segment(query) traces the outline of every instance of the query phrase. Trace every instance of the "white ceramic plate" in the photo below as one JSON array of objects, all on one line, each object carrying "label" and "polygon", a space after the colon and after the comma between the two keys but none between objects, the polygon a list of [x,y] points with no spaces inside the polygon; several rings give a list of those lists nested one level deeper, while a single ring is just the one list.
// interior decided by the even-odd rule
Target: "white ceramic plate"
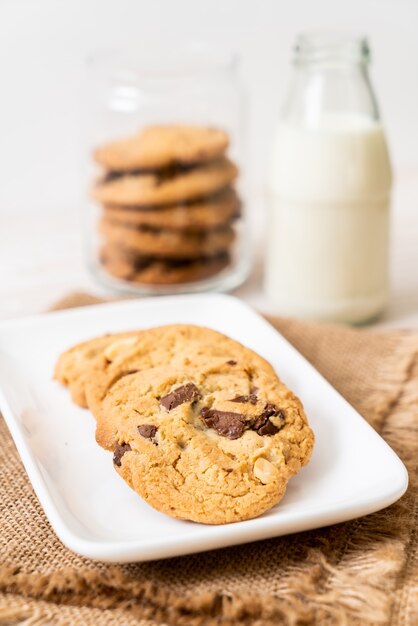
[{"label": "white ceramic plate", "polygon": [[[407,488],[407,473],[404,465],[379,435],[283,337],[249,307],[233,297],[221,295],[198,295],[147,299],[76,309],[4,323],[0,327],[0,406],[36,493],[56,533],[65,545],[79,554],[100,560],[124,562],[149,560],[202,551],[296,532],[339,522],[376,511],[396,501]],[[113,469],[111,454],[103,450],[95,443],[93,418],[88,411],[76,407],[71,401],[68,391],[51,378],[58,354],[75,343],[104,333],[180,322],[208,326],[226,334],[255,350],[271,362],[284,382],[302,399],[316,438],[312,461],[290,482],[286,495],[279,505],[257,519],[221,526],[211,526],[175,520],[155,511],[130,489]]]}]

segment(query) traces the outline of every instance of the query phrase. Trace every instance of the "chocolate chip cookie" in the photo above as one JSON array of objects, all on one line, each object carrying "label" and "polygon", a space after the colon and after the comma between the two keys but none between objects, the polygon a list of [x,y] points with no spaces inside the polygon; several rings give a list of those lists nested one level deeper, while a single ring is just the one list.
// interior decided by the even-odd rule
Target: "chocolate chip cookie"
[{"label": "chocolate chip cookie", "polygon": [[124,171],[136,169],[159,169],[175,164],[187,164],[204,162],[220,157],[228,147],[228,136],[222,129],[188,125],[161,125],[146,127],[134,136],[111,142],[97,149],[94,156],[97,162],[108,170]]},{"label": "chocolate chip cookie", "polygon": [[132,227],[128,225],[116,223],[105,217],[101,220],[99,229],[104,241],[109,244],[122,250],[135,251],[144,256],[148,255],[155,257],[192,259],[207,256],[214,256],[218,253],[228,249],[234,238],[234,231],[229,225],[206,231],[187,231],[154,229],[150,227]]},{"label": "chocolate chip cookie", "polygon": [[128,252],[108,245],[103,247],[100,254],[100,261],[106,271],[116,278],[146,285],[170,285],[188,283],[208,278],[218,273],[230,263],[230,257],[228,252],[220,252],[214,256],[189,259],[181,259],[147,256]]},{"label": "chocolate chip cookie", "polygon": [[[168,360],[177,364],[187,364],[190,358],[195,358],[203,353],[211,354],[223,358],[224,353],[229,354],[230,364],[237,363],[231,361],[232,357],[240,358],[246,355],[246,348],[215,331],[191,325],[169,325],[151,329],[108,334],[82,342],[70,348],[60,355],[54,370],[54,378],[69,388],[73,401],[82,407],[88,407],[96,414],[100,413],[101,402],[112,385],[122,377],[135,371],[160,365]],[[255,354],[253,359],[257,360],[258,367],[262,367],[266,362]],[[86,398],[86,386],[89,386],[89,403]]]},{"label": "chocolate chip cookie", "polygon": [[151,172],[133,171],[113,171],[104,176],[92,190],[92,197],[103,204],[113,204],[123,206],[160,205],[174,204],[185,200],[203,198],[216,192],[230,185],[237,176],[238,170],[236,166],[225,157],[198,166],[184,167],[177,166]]},{"label": "chocolate chip cookie", "polygon": [[288,480],[309,460],[314,440],[299,400],[279,380],[270,364],[248,348],[213,330],[189,325],[173,325],[96,339],[77,346],[61,357],[61,380],[69,382],[68,361],[78,361],[78,368],[72,367],[72,383],[79,376],[78,388],[83,386],[88,405],[97,417],[96,437],[101,446],[112,451],[114,467],[134,490],[156,509],[174,517],[212,524],[233,522],[257,516],[272,507],[283,497]]},{"label": "chocolate chip cookie", "polygon": [[[270,374],[274,373],[270,365],[257,354],[226,336],[213,330],[192,325],[176,324],[146,330],[122,340],[116,336],[114,344],[108,344],[105,349],[94,362],[94,372],[90,369],[90,376],[86,376],[84,382],[87,405],[98,419],[102,414],[102,402],[117,381],[133,372],[155,367],[170,363],[173,368],[184,368],[202,358],[217,359],[220,364],[227,363],[228,367],[234,367],[245,362],[251,376],[252,369],[265,370]],[[107,443],[102,439],[100,443],[105,447],[114,445],[112,441]]]},{"label": "chocolate chip cookie", "polygon": [[268,368],[258,369],[247,359],[232,365],[219,357],[202,356],[181,367],[166,365],[124,376],[109,391],[103,402],[102,419],[98,420],[97,440],[112,444],[114,467],[128,484],[156,509],[173,517],[210,524],[228,523],[256,517],[278,503],[284,495],[289,479],[309,461],[313,444],[313,436],[299,401]]},{"label": "chocolate chip cookie", "polygon": [[169,230],[203,230],[212,229],[229,223],[235,218],[239,216],[240,204],[237,194],[232,188],[227,188],[219,193],[200,200],[159,207],[126,207],[114,205],[104,205],[104,214],[105,218],[116,223],[135,226],[145,226]]}]

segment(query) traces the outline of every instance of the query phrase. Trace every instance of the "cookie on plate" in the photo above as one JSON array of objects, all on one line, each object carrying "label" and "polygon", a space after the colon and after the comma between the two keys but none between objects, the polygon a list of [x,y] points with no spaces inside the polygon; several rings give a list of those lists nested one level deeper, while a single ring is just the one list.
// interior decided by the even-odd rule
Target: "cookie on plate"
[{"label": "cookie on plate", "polygon": [[100,260],[105,270],[116,278],[133,282],[152,285],[172,285],[192,282],[210,277],[218,273],[230,263],[230,255],[226,252],[221,252],[214,256],[191,259],[159,258],[134,254],[109,246],[103,246],[100,255]]},{"label": "cookie on plate", "polygon": [[[186,367],[203,356],[212,359],[218,359],[220,363],[227,363],[228,367],[234,367],[240,364],[249,362],[248,368],[257,367],[258,371],[265,369],[271,374],[273,370],[269,364],[257,354],[228,337],[214,330],[187,324],[174,324],[145,330],[122,341],[117,335],[113,344],[108,344],[105,351],[94,360],[94,373],[91,368],[84,380],[84,387],[88,406],[96,417],[100,418],[102,414],[102,402],[117,381],[130,374],[149,368],[169,364],[175,369]],[[113,440],[107,443],[101,439],[100,444],[105,447],[113,445]]]},{"label": "cookie on plate", "polygon": [[201,126],[183,125],[168,125],[166,126],[152,126],[145,128],[134,136],[111,142],[97,149],[94,155],[97,162],[108,170],[124,171],[136,169],[159,169],[175,164],[185,164],[200,163],[220,157],[228,147],[228,135],[220,129]]},{"label": "cookie on plate", "polygon": [[126,207],[114,205],[104,205],[104,214],[105,218],[116,223],[135,226],[148,226],[161,229],[176,230],[206,230],[228,224],[235,218],[239,217],[240,202],[236,192],[231,188],[227,188],[219,193],[204,199],[169,206],[157,207]]},{"label": "cookie on plate", "polygon": [[[270,364],[257,354],[228,337],[210,329],[189,325],[170,325],[132,333],[119,333],[82,343],[63,354],[57,367],[59,380],[69,383],[80,377],[78,385],[97,419],[96,439],[101,446],[112,451],[114,467],[132,488],[156,509],[173,517],[211,524],[245,520],[261,514],[276,504],[283,497],[289,479],[309,461],[314,440],[300,401],[278,378]],[[75,360],[78,366],[69,368],[68,362]]]},{"label": "cookie on plate", "polygon": [[[101,402],[112,385],[125,375],[144,369],[160,365],[168,360],[173,363],[182,364],[204,352],[214,355],[228,354],[230,359],[235,355],[238,359],[245,355],[245,349],[237,343],[215,331],[191,325],[169,325],[151,329],[108,334],[81,342],[62,353],[55,366],[54,378],[69,388],[73,401],[83,407],[89,407],[96,416],[100,413]],[[88,386],[89,402],[85,393]],[[260,358],[259,367],[264,363]]]},{"label": "cookie on plate", "polygon": [[103,402],[102,418],[98,422],[97,439],[113,449],[114,466],[124,480],[154,508],[173,517],[210,524],[230,523],[256,517],[278,503],[284,495],[288,481],[309,461],[313,445],[313,434],[307,423],[301,403],[280,381],[269,367],[258,368],[249,357],[237,364],[230,364],[221,357],[202,356],[181,367],[165,365],[125,376],[110,389]]},{"label": "cookie on plate", "polygon": [[217,192],[231,184],[238,174],[238,168],[224,156],[219,159],[194,167],[174,167],[167,170],[157,170],[153,172],[115,172],[111,173],[98,182],[92,191],[93,198],[104,204],[112,204],[124,206],[159,205],[173,204],[186,200],[201,198]]}]

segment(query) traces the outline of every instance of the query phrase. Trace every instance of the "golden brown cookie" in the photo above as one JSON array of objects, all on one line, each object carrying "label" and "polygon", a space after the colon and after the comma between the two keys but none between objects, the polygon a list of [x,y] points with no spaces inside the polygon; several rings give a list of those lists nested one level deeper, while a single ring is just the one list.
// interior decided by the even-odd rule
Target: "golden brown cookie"
[{"label": "golden brown cookie", "polygon": [[114,247],[118,246],[123,250],[133,251],[145,256],[150,256],[170,258],[198,258],[206,256],[213,256],[228,249],[234,240],[234,230],[229,226],[222,227],[206,231],[153,230],[146,227],[137,228],[115,223],[104,216],[100,223],[99,229],[104,241]]},{"label": "golden brown cookie", "polygon": [[185,168],[175,168],[167,171],[163,170],[147,173],[136,172],[110,174],[99,181],[92,191],[93,198],[102,203],[124,206],[159,205],[174,204],[182,201],[206,197],[230,185],[237,176],[238,171],[235,165],[225,157],[219,159],[197,167]]},{"label": "golden brown cookie", "polygon": [[152,126],[145,128],[134,136],[109,143],[97,149],[94,156],[97,162],[108,170],[127,171],[135,169],[154,169],[163,168],[173,164],[188,164],[205,162],[221,156],[228,147],[228,138],[226,133],[219,129],[200,126],[178,125],[169,125],[167,126]]},{"label": "golden brown cookie", "polygon": [[215,349],[211,344],[215,341],[218,334],[213,331],[207,331],[202,339],[199,327],[184,325],[174,325],[142,331],[133,331],[103,335],[77,344],[61,354],[55,367],[54,376],[61,384],[68,386],[74,402],[84,407],[88,406],[86,398],[86,384],[90,384],[90,408],[95,412],[110,385],[124,375],[132,371],[161,364],[165,357],[158,344],[160,340],[173,346],[177,341],[187,340],[190,349],[195,356],[202,350]]},{"label": "golden brown cookie", "polygon": [[114,467],[132,488],[156,509],[173,517],[212,524],[245,520],[261,514],[279,502],[285,492],[289,479],[309,461],[314,440],[300,401],[280,381],[270,364],[248,348],[213,330],[190,325],[173,325],[95,339],[78,345],[61,357],[61,363],[83,357],[85,367],[78,367],[85,389],[89,406],[97,416],[97,442],[113,452]]},{"label": "golden brown cookie", "polygon": [[188,283],[208,278],[218,273],[230,263],[230,256],[226,251],[212,257],[189,259],[174,259],[147,257],[126,253],[114,248],[105,246],[101,251],[100,260],[107,272],[116,278],[144,285],[170,285]]},{"label": "golden brown cookie", "polygon": [[[109,344],[88,367],[90,373],[84,378],[85,391],[88,406],[96,417],[101,416],[102,401],[114,384],[122,377],[136,371],[141,371],[145,368],[160,366],[168,362],[174,367],[182,367],[190,362],[194,362],[203,355],[220,358],[221,362],[228,361],[228,365],[241,364],[251,358],[252,366],[261,369],[265,368],[271,373],[271,366],[262,358],[240,344],[213,330],[192,325],[178,324],[153,328],[127,338],[116,337],[113,345]],[[105,446],[103,438],[100,443]]]},{"label": "golden brown cookie", "polygon": [[103,208],[106,219],[122,224],[129,224],[135,226],[148,226],[171,230],[205,230],[227,224],[239,215],[240,201],[235,191],[231,188],[227,188],[218,194],[204,199],[189,203],[154,208],[141,209],[141,207],[126,207],[114,205],[108,205]]},{"label": "golden brown cookie", "polygon": [[124,375],[107,390],[97,424],[97,441],[113,451],[115,468],[134,490],[156,509],[173,517],[211,524],[226,523],[248,519],[261,514],[279,502],[283,496],[288,482],[310,459],[314,439],[300,402],[279,380],[270,366],[257,355],[223,335],[207,329],[194,330],[194,337],[199,331],[202,338],[202,349],[195,354],[193,341],[189,342],[183,326],[182,341],[165,341],[163,329],[154,348],[156,356],[165,353],[165,364]]}]

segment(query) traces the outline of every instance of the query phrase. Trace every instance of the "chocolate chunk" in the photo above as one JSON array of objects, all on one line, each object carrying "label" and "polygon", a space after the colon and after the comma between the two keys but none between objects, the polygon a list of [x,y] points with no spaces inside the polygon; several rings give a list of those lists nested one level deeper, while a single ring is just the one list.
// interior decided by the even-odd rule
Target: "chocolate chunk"
[{"label": "chocolate chunk", "polygon": [[285,416],[284,411],[281,409],[272,404],[268,403],[265,406],[263,413],[266,417],[277,416],[284,422]]},{"label": "chocolate chunk", "polygon": [[256,432],[261,436],[265,436],[266,435],[270,436],[276,434],[279,430],[279,428],[268,419],[267,419],[265,423],[258,428]]},{"label": "chocolate chunk", "polygon": [[241,437],[246,427],[246,420],[244,415],[238,413],[213,410],[206,407],[201,410],[201,416],[207,426],[214,429],[220,435],[232,439],[236,439]]},{"label": "chocolate chunk", "polygon": [[131,451],[131,446],[128,444],[125,443],[121,444],[116,444],[113,457],[113,463],[119,467],[121,466],[121,460],[123,456],[126,452]]},{"label": "chocolate chunk", "polygon": [[232,366],[237,364],[238,363],[234,360],[230,360],[226,362],[227,364]]},{"label": "chocolate chunk", "polygon": [[145,425],[141,425],[137,426],[139,434],[143,437],[148,439],[152,439],[156,434],[158,429],[155,425],[143,424]]},{"label": "chocolate chunk", "polygon": [[235,397],[235,398],[230,400],[231,402],[242,403],[249,403],[254,405],[257,404],[258,399],[255,393],[251,393],[248,395],[244,395]]},{"label": "chocolate chunk", "polygon": [[257,395],[259,388],[255,386],[253,386],[250,390],[250,394],[252,394]]},{"label": "chocolate chunk", "polygon": [[164,407],[169,411],[186,402],[193,402],[200,399],[201,395],[198,389],[194,383],[187,383],[187,384],[177,388],[170,393],[160,399],[160,404]]},{"label": "chocolate chunk", "polygon": [[[252,429],[256,431],[260,436],[268,435],[269,436],[276,434],[284,424],[285,420],[285,416],[283,411],[274,405],[267,403],[264,408],[263,412],[256,420],[253,424]],[[276,426],[269,418],[273,416],[280,418],[281,426]]]}]

